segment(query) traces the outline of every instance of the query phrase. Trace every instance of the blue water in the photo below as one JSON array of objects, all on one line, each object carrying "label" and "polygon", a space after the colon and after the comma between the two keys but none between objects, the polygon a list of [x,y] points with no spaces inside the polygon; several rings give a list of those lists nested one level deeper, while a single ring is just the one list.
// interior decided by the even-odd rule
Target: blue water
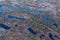
[{"label": "blue water", "polygon": [[2,6],[1,9],[6,10],[7,8],[7,6]]},{"label": "blue water", "polygon": [[53,35],[52,33],[49,33],[49,38],[52,38],[50,39],[54,40]]},{"label": "blue water", "polygon": [[45,14],[45,12],[43,11],[35,11],[31,14]]},{"label": "blue water", "polygon": [[24,5],[24,7],[25,11],[29,13],[33,12],[33,10],[30,10],[28,6],[29,5]]},{"label": "blue water", "polygon": [[9,15],[8,16],[9,19],[14,18],[15,18],[15,16]]},{"label": "blue water", "polygon": [[37,34],[30,26],[28,29],[32,34],[36,35]]},{"label": "blue water", "polygon": [[24,5],[24,9],[26,10],[29,9],[28,5]]},{"label": "blue water", "polygon": [[21,11],[23,9],[21,7],[17,7],[16,10]]},{"label": "blue water", "polygon": [[15,27],[19,26],[17,25],[16,23]]},{"label": "blue water", "polygon": [[14,18],[21,20],[25,20],[25,18],[20,18],[12,15],[8,15],[8,17],[9,19]]},{"label": "blue water", "polygon": [[8,29],[10,29],[10,27],[4,24],[0,23],[0,27],[7,30]]},{"label": "blue water", "polygon": [[21,20],[25,20],[25,18],[14,17],[17,19]]},{"label": "blue water", "polygon": [[29,13],[33,13],[35,11],[28,9],[24,10]]},{"label": "blue water", "polygon": [[0,15],[4,14],[3,13],[3,11],[0,11]]},{"label": "blue water", "polygon": [[54,22],[53,26],[57,27],[59,26],[55,23]]},{"label": "blue water", "polygon": [[49,22],[53,22],[54,20],[51,18],[44,16],[42,16],[42,19],[45,21]]},{"label": "blue water", "polygon": [[36,11],[28,9],[25,9],[26,12],[34,14],[45,14],[45,12],[43,11]]},{"label": "blue water", "polygon": [[16,9],[12,6],[8,9],[11,11],[15,10]]},{"label": "blue water", "polygon": [[40,35],[40,39],[44,38],[45,36],[46,35],[42,34]]},{"label": "blue water", "polygon": [[34,14],[44,14],[46,12],[42,11],[36,11],[29,9],[28,5],[24,5],[24,8],[26,12]]}]

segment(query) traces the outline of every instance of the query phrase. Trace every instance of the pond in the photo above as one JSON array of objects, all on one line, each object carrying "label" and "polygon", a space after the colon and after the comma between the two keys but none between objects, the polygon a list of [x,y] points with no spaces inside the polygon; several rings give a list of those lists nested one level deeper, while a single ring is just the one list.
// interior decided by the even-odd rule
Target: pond
[{"label": "pond", "polygon": [[4,24],[0,23],[0,27],[4,29],[10,29],[10,27]]}]

